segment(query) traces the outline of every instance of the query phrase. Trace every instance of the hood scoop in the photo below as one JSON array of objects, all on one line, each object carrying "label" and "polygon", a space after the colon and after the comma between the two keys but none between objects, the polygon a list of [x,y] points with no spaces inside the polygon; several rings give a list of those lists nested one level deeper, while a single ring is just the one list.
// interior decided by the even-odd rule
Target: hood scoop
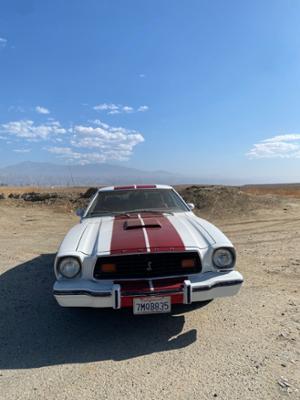
[{"label": "hood scoop", "polygon": [[145,228],[161,228],[161,224],[160,223],[157,219],[153,218],[146,218],[148,219],[144,220],[144,224],[140,219],[134,219],[128,220],[124,222],[124,230],[140,229]]}]

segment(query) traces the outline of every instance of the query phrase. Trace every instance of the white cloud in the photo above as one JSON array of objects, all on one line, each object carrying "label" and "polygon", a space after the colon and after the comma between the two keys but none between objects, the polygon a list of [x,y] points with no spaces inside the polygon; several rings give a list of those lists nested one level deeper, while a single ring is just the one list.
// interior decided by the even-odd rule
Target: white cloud
[{"label": "white cloud", "polygon": [[284,134],[282,135],[277,135],[271,138],[266,139],[254,144],[250,151],[246,154],[250,159],[257,158],[300,158],[300,134]]},{"label": "white cloud", "polygon": [[[74,134],[70,142],[74,148],[87,149],[91,151],[96,149],[97,151],[101,152],[101,157],[104,161],[111,160],[128,160],[132,154],[134,147],[138,144],[143,142],[144,138],[141,133],[120,127],[113,127],[103,123],[99,120],[95,120],[98,126],[90,126],[78,125],[74,126],[73,131]],[[91,159],[96,159],[94,153]],[[89,157],[82,157],[87,161]],[[98,155],[97,159],[99,159]]]},{"label": "white cloud", "polygon": [[104,104],[100,104],[93,107],[94,110],[99,111],[106,111],[110,110],[108,111],[118,110],[119,108],[120,107],[114,104],[110,104],[102,103]]},{"label": "white cloud", "polygon": [[83,165],[94,163],[102,163],[108,160],[115,160],[122,161],[124,160],[117,151],[112,150],[109,154],[108,152],[105,154],[101,152],[91,152],[87,153],[77,152],[69,147],[51,147],[47,149],[48,151],[55,154],[59,156],[66,161],[70,163],[77,163]]},{"label": "white cloud", "polygon": [[7,44],[7,39],[3,38],[0,38],[0,49],[3,48],[5,48]]},{"label": "white cloud", "polygon": [[134,111],[133,107],[127,106],[123,106],[122,109],[122,111],[126,113],[130,113]]},{"label": "white cloud", "polygon": [[139,112],[144,112],[149,110],[149,107],[144,105],[145,106],[141,106],[136,110]]},{"label": "white cloud", "polygon": [[68,147],[49,147],[45,149],[51,153],[55,154],[62,158],[66,161],[74,163],[78,163],[82,165],[87,164],[94,162],[102,162],[106,160],[100,155],[102,154],[95,153],[91,153],[87,154],[74,151],[72,148]]},{"label": "white cloud", "polygon": [[43,124],[37,125],[31,120],[21,120],[19,121],[13,121],[0,125],[0,133],[5,133],[16,137],[23,138],[29,140],[43,140],[47,139],[53,135],[62,134],[66,133],[65,129],[61,127],[60,123],[57,121],[51,121]]},{"label": "white cloud", "polygon": [[36,112],[40,114],[50,114],[49,108],[48,110],[47,108],[40,106],[36,106],[35,109]]},{"label": "white cloud", "polygon": [[139,112],[144,112],[149,110],[149,107],[144,105],[139,107],[135,109],[135,108],[131,106],[118,104],[119,105],[114,104],[110,103],[112,104],[102,103],[104,104],[99,104],[93,107],[94,110],[99,111],[106,111],[108,115],[121,114],[127,114]]},{"label": "white cloud", "polygon": [[96,120],[90,120],[89,122],[93,123],[93,124],[101,126],[106,129],[110,128],[109,127],[109,125],[105,123],[104,123],[100,120],[98,119],[94,119]]},{"label": "white cloud", "polygon": [[263,140],[262,142],[268,143],[271,142],[284,142],[291,141],[300,140],[300,134],[285,134],[283,135],[278,135],[268,139]]},{"label": "white cloud", "polygon": [[31,151],[31,149],[13,149],[14,152],[19,153],[27,153]]},{"label": "white cloud", "polygon": [[93,124],[97,126],[87,125],[75,125],[72,129],[72,134],[67,146],[52,146],[47,148],[48,151],[55,154],[69,162],[76,162],[82,164],[97,163],[116,160],[119,161],[124,161],[129,159],[133,152],[135,146],[145,140],[142,134],[133,130],[129,130],[121,127],[114,127],[104,123],[99,120],[95,120]]},{"label": "white cloud", "polygon": [[70,147],[60,147],[52,146],[54,147],[45,148],[51,153],[52,153],[64,156],[70,156],[72,155],[73,157],[77,154],[81,155],[79,153],[75,153]]}]

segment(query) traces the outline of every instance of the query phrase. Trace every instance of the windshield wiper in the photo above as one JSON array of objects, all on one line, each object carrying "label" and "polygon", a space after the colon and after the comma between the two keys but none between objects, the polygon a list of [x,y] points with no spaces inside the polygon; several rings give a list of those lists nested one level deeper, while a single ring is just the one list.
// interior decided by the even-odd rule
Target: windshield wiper
[{"label": "windshield wiper", "polygon": [[118,216],[123,216],[130,217],[130,212],[126,212],[128,211],[124,212],[112,212],[113,215]]},{"label": "windshield wiper", "polygon": [[165,213],[172,215],[173,215],[173,212],[166,210],[160,210],[144,209],[135,209],[133,210],[132,210],[124,212],[124,214],[139,213],[145,212],[150,213],[158,214]]},{"label": "windshield wiper", "polygon": [[107,211],[99,212],[101,211],[97,212],[92,212],[86,216],[102,216],[109,215],[113,216],[118,215],[116,216],[122,215],[126,215],[124,216],[130,217],[129,213],[127,212],[121,212]]}]

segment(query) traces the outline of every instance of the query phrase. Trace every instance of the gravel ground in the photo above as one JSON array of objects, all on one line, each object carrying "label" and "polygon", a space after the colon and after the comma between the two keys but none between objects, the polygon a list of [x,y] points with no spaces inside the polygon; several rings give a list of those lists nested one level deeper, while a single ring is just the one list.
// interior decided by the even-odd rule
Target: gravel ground
[{"label": "gravel ground", "polygon": [[245,276],[245,284],[238,296],[216,300],[202,307],[176,308],[171,315],[134,317],[130,311],[90,310],[62,309],[56,304],[51,292],[54,279],[52,268],[55,251],[66,232],[77,220],[75,216],[37,205],[17,207],[15,202],[2,200],[0,206],[0,398],[5,399],[155,399],[261,399],[300,398],[299,371],[300,356],[299,333],[300,202],[293,199],[286,207],[269,210],[258,210],[255,216],[236,215],[233,219],[211,219],[227,233],[238,249],[238,268]]}]

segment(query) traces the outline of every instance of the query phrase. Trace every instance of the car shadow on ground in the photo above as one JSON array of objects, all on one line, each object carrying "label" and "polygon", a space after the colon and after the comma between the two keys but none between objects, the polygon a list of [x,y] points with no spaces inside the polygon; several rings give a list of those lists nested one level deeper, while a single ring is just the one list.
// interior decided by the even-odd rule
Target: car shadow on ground
[{"label": "car shadow on ground", "polygon": [[81,363],[105,360],[125,360],[143,355],[186,347],[196,341],[197,333],[195,329],[182,333],[185,320],[184,313],[196,307],[177,307],[171,315],[132,316],[132,310],[71,309],[59,307],[52,295],[52,287],[54,280],[53,268],[54,254],[46,254],[12,268],[0,276],[0,308],[1,312],[0,327],[0,369],[11,369],[34,368],[50,365],[70,363]]}]

